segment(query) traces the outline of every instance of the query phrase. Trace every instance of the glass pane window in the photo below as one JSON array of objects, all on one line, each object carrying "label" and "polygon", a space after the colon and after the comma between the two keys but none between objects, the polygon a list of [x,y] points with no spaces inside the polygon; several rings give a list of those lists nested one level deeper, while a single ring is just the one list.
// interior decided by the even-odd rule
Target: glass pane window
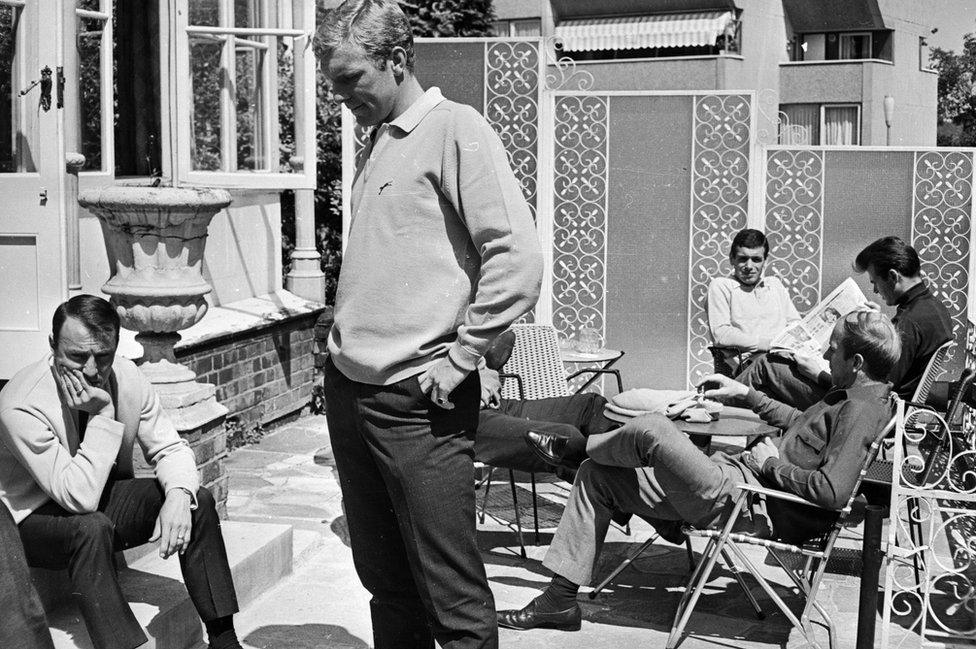
[{"label": "glass pane window", "polygon": [[541,19],[533,19],[531,20],[521,20],[513,21],[511,35],[518,37],[526,37],[541,36]]},{"label": "glass pane window", "polygon": [[18,94],[15,90],[17,80],[14,63],[17,50],[17,34],[19,10],[10,6],[0,5],[0,173],[18,172],[17,139],[16,115]]},{"label": "glass pane window", "polygon": [[[256,188],[308,188],[314,185],[315,61],[309,42],[315,33],[315,3],[274,0],[207,0],[204,11],[177,11],[177,46],[183,54],[177,58],[176,107],[183,117],[178,121],[175,166],[178,182],[211,186],[244,186]],[[178,7],[194,6],[195,0],[175,0]],[[197,15],[208,22],[195,22]]]},{"label": "glass pane window", "polygon": [[857,106],[823,106],[823,139],[822,144],[829,145],[859,145],[859,110]]},{"label": "glass pane window", "polygon": [[[79,19],[76,34],[76,45],[78,60],[78,98],[81,152],[85,157],[84,170],[101,170],[103,165],[102,151],[103,145],[102,120],[102,73],[101,69],[104,21],[97,19]],[[79,5],[92,4],[80,1]]]},{"label": "glass pane window", "polygon": [[212,171],[222,169],[221,143],[222,122],[221,109],[223,76],[221,66],[221,59],[223,46],[220,38],[201,37],[191,39],[190,46],[191,53],[190,58],[193,107],[191,120],[192,128],[192,150],[191,157],[193,169]]},{"label": "glass pane window", "polygon": [[839,59],[866,59],[871,58],[871,35],[866,33],[860,34],[840,34],[839,49]]},{"label": "glass pane window", "polygon": [[785,104],[780,107],[779,143],[789,145],[815,145],[820,143],[820,104]]},{"label": "glass pane window", "polygon": [[190,0],[188,17],[190,25],[211,26],[216,26],[220,24],[220,0]]}]

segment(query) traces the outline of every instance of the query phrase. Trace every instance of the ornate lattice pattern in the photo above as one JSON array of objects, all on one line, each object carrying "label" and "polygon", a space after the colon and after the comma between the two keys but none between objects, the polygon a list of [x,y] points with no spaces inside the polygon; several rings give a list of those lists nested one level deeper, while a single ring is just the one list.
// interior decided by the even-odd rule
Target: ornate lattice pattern
[{"label": "ornate lattice pattern", "polygon": [[824,159],[822,151],[799,149],[771,151],[767,159],[767,170],[765,216],[765,229],[772,251],[768,272],[779,277],[788,288],[798,310],[803,315],[819,302],[821,297],[821,280],[823,224]]},{"label": "ornate lattice pattern", "polygon": [[553,202],[552,322],[562,338],[572,338],[582,326],[594,328],[605,338],[605,316],[608,162],[607,158],[609,98],[604,96],[565,96],[556,98],[554,111]]},{"label": "ornate lattice pattern", "polygon": [[[912,233],[912,242],[921,259],[923,272],[929,280],[931,288],[947,307],[954,323],[954,334],[958,341],[966,330],[967,320],[971,223],[970,212],[972,204],[973,160],[972,154],[958,151],[929,151],[915,153],[914,191]],[[961,367],[962,363],[955,363],[954,367]]]},{"label": "ornate lattice pattern", "polygon": [[535,218],[537,207],[538,165],[539,95],[539,51],[537,42],[520,42],[492,41],[485,44],[485,97],[484,116],[499,135],[506,150],[510,164],[521,186],[525,197]]},{"label": "ornate lattice pattern", "polygon": [[894,463],[900,470],[894,472],[892,517],[888,540],[889,556],[885,571],[885,599],[881,647],[923,647],[939,641],[952,646],[976,642],[976,454],[971,433],[956,431],[950,433],[944,420],[935,416],[935,423],[924,426],[909,425],[896,433]]},{"label": "ornate lattice pattern", "polygon": [[750,98],[742,95],[711,95],[694,98],[694,114],[693,163],[691,176],[692,194],[690,233],[690,244],[688,376],[691,383],[712,370],[706,306],[707,287],[712,277],[729,274],[730,269],[727,257],[727,246],[735,232],[747,226],[750,141]]}]

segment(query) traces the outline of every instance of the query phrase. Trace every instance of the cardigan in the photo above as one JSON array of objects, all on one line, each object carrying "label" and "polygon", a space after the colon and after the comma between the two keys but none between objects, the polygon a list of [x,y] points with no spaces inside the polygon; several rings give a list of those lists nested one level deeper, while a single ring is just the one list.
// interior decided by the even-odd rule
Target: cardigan
[{"label": "cardigan", "polygon": [[200,485],[193,452],[180,436],[161,408],[158,396],[149,382],[132,361],[116,355],[108,382],[115,407],[115,418],[91,415],[80,445],[75,411],[64,405],[55,380],[52,356],[48,356],[20,370],[0,393],[0,497],[18,523],[50,499],[71,513],[95,512],[110,474],[121,479],[133,477],[132,452],[137,441],[165,492],[180,487],[195,495]]}]

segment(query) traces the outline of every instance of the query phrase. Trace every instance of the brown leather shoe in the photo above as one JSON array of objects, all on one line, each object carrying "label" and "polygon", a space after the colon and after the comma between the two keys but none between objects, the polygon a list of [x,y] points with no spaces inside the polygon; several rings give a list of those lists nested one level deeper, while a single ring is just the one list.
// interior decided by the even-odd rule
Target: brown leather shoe
[{"label": "brown leather shoe", "polygon": [[520,630],[527,630],[537,628],[544,628],[568,631],[578,631],[581,627],[582,614],[579,605],[574,603],[572,607],[563,611],[553,612],[542,612],[536,610],[536,601],[534,598],[530,603],[520,610],[506,610],[497,612],[497,622],[499,627]]}]

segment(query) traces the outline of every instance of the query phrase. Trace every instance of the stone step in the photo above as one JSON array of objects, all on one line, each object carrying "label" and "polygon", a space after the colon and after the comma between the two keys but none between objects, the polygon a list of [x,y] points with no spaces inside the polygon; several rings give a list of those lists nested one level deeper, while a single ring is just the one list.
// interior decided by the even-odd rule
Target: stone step
[{"label": "stone step", "polygon": [[[202,625],[183,585],[178,561],[174,558],[165,561],[160,558],[151,544],[136,552],[128,551],[125,556],[126,567],[120,569],[120,580],[133,611],[149,637],[148,649],[189,649],[206,645]],[[241,610],[292,571],[293,535],[291,526],[283,525],[223,521],[221,525]],[[72,603],[55,599],[53,609],[48,609],[48,619],[56,649],[93,649],[86,629],[77,609]],[[50,593],[60,584],[68,584],[62,572],[34,570],[34,578],[40,592],[44,593],[46,607],[51,600]]]}]

